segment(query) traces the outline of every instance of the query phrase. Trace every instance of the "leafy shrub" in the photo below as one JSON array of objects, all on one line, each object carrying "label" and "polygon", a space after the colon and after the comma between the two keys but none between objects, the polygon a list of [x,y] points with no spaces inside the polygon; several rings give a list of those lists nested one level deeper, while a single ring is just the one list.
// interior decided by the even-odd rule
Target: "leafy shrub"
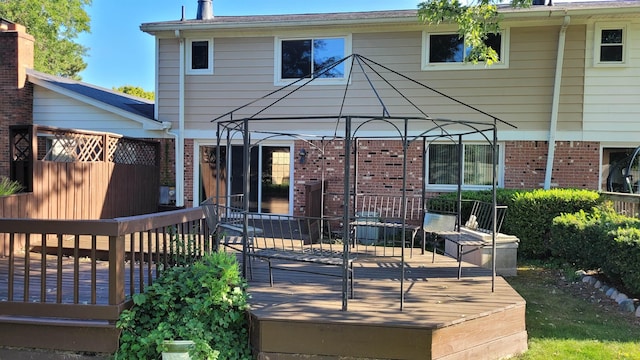
[{"label": "leafy shrub", "polygon": [[503,232],[516,236],[520,239],[519,256],[532,259],[543,259],[550,256],[550,244],[551,228],[555,217],[564,213],[575,213],[581,210],[590,209],[599,204],[600,198],[598,193],[590,190],[558,189],[544,190],[540,189],[529,191],[521,191],[514,194],[507,213]]},{"label": "leafy shrub", "polygon": [[570,262],[576,267],[587,269],[600,269],[604,274],[615,282],[621,281],[631,292],[640,293],[640,274],[638,270],[640,266],[640,220],[617,214],[610,203],[604,203],[588,212],[583,210],[573,214],[562,214],[554,219],[551,233],[550,246],[552,255],[558,260]]},{"label": "leafy shrub", "polygon": [[120,346],[115,359],[157,359],[162,351],[164,341],[181,339],[195,341],[195,347],[191,355],[194,359],[251,359],[248,335],[246,282],[241,278],[236,258],[226,253],[215,253],[207,256],[189,266],[178,266],[166,269],[158,279],[142,293],[133,296],[134,305],[131,309],[123,311],[116,326],[121,329]]},{"label": "leafy shrub", "polygon": [[611,250],[608,254],[607,266],[602,269],[604,273],[611,277],[620,279],[625,286],[634,294],[640,294],[640,229],[636,228],[619,228],[610,232],[613,239]]},{"label": "leafy shrub", "polygon": [[[585,263],[595,264],[599,259],[595,259],[586,255],[589,248],[594,247],[595,240],[603,235],[600,230],[601,228],[598,224],[601,214],[597,209],[593,212],[588,212],[581,209],[578,213],[568,214],[563,214],[555,218],[554,217],[549,244],[550,251],[552,256],[557,259],[562,259],[577,266],[581,266]],[[586,268],[592,268],[591,264]]]},{"label": "leafy shrub", "polygon": [[550,239],[550,249],[552,256],[569,262],[582,268],[591,269],[607,266],[607,254],[611,251],[612,241],[611,231],[621,228],[635,227],[640,226],[640,220],[617,214],[610,203],[605,203],[593,208],[590,212],[583,210],[573,214],[562,214],[554,219]]},{"label": "leafy shrub", "polygon": [[14,194],[20,192],[23,188],[21,184],[15,181],[11,181],[11,180],[5,177],[0,177],[0,196],[5,196]]}]

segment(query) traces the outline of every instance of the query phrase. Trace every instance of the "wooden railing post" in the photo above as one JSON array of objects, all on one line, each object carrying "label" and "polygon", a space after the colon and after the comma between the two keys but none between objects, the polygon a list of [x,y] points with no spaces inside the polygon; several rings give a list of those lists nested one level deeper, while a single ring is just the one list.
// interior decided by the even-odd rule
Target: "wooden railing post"
[{"label": "wooden railing post", "polygon": [[124,265],[125,259],[125,235],[120,235],[116,236],[109,236],[109,305],[117,305],[123,303],[125,299],[125,269]]}]

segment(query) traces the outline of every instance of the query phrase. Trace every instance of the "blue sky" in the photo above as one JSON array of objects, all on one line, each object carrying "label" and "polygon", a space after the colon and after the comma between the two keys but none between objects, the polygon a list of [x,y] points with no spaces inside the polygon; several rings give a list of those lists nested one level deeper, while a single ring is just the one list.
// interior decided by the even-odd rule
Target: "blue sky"
[{"label": "blue sky", "polygon": [[[91,18],[92,33],[80,36],[78,42],[89,48],[89,55],[85,60],[89,66],[80,74],[84,82],[107,88],[117,87],[127,85],[139,86],[148,91],[154,90],[154,37],[139,30],[140,24],[148,22],[167,21],[180,19],[183,5],[185,6],[185,16],[189,19],[195,18],[198,0],[94,0],[92,6],[86,9]],[[416,9],[420,0],[328,0],[320,1],[298,0],[213,0],[214,15],[226,16],[241,15],[338,12],[407,9]]]}]

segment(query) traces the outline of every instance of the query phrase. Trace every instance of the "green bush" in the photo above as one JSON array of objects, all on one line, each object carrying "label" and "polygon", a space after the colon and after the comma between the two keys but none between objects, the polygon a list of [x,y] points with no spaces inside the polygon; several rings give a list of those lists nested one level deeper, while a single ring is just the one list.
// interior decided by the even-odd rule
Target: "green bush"
[{"label": "green bush", "polygon": [[550,256],[550,244],[551,228],[555,217],[564,213],[575,213],[587,209],[591,209],[600,203],[600,197],[597,192],[589,190],[559,189],[540,190],[522,191],[514,193],[507,213],[503,232],[516,236],[520,239],[519,256],[523,258],[538,259],[543,259]]},{"label": "green bush", "polygon": [[0,177],[0,196],[5,196],[14,194],[20,192],[23,188],[21,184],[15,181],[11,181],[11,180],[5,177]]},{"label": "green bush", "polygon": [[609,202],[593,208],[590,212],[582,210],[573,214],[562,214],[554,219],[551,233],[550,248],[552,254],[557,260],[569,262],[577,268],[590,269],[600,269],[604,274],[615,282],[622,282],[631,292],[640,293],[640,238],[640,220],[617,214]]},{"label": "green bush", "polygon": [[585,269],[597,269],[607,265],[608,257],[613,241],[610,232],[619,228],[640,227],[640,220],[617,214],[609,202],[593,208],[590,212],[583,210],[573,214],[563,214],[553,219],[550,240],[550,250],[553,257],[563,260]]},{"label": "green bush", "polygon": [[611,250],[608,254],[608,260],[602,270],[607,276],[620,279],[625,286],[634,294],[640,294],[640,229],[636,228],[621,228],[609,232],[612,238],[612,243]]},{"label": "green bush", "polygon": [[246,282],[241,278],[237,261],[234,256],[224,253],[213,253],[189,266],[178,266],[166,269],[158,279],[142,293],[133,296],[134,305],[131,309],[123,311],[116,326],[121,330],[120,347],[115,356],[116,359],[158,359],[164,347],[162,343],[166,340],[193,340],[196,346],[191,355],[194,359],[251,359],[248,334]]},{"label": "green bush", "polygon": [[562,259],[576,266],[583,266],[581,264],[588,264],[586,268],[600,267],[596,264],[601,260],[586,255],[595,244],[598,238],[602,236],[601,228],[598,224],[600,219],[601,213],[597,209],[592,212],[581,210],[577,213],[569,214],[563,214],[554,218],[549,242],[549,248],[552,256],[557,259]]}]

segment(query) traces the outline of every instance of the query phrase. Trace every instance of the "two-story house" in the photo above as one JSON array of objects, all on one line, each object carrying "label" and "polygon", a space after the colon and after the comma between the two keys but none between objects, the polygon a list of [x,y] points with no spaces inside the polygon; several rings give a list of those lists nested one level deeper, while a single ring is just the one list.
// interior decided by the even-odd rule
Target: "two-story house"
[{"label": "two-story house", "polygon": [[[177,191],[187,204],[196,204],[213,194],[211,160],[216,140],[216,126],[211,120],[264,95],[283,88],[328,60],[359,54],[516,126],[501,128],[499,135],[499,185],[508,188],[572,187],[594,189],[603,188],[609,163],[638,145],[640,106],[640,4],[636,1],[559,3],[522,9],[501,6],[502,32],[487,39],[499,54],[500,62],[490,65],[465,63],[463,41],[458,38],[456,25],[426,26],[419,21],[415,10],[347,13],[261,16],[215,16],[209,8],[194,19],[141,24],[141,29],[156,38],[156,120],[171,122],[177,134]],[[302,144],[293,139],[288,141],[264,141],[251,156],[256,163],[269,159],[269,172],[256,173],[255,189],[276,182],[288,189],[276,212],[293,213],[298,192],[293,189],[307,181],[298,149]],[[328,115],[337,113],[334,98],[341,98],[345,83],[350,82],[351,89],[364,89],[366,80],[349,78],[350,67],[348,63],[332,74],[315,80],[304,96],[270,109],[271,115],[292,116]],[[451,176],[439,175],[437,154],[447,154],[447,144],[431,144],[426,166],[427,189],[434,192],[452,190]],[[441,97],[413,93],[413,97],[434,117],[465,118],[472,115],[453,104],[443,102]],[[465,164],[486,160],[486,145],[469,142],[465,145]],[[368,143],[370,158],[384,162],[384,152],[394,144]],[[476,189],[487,185],[481,178],[470,173],[464,176],[464,188]],[[304,131],[331,134],[332,127],[306,120]],[[370,98],[352,102],[352,111],[367,112],[372,103]],[[370,166],[370,178],[384,179],[388,170],[381,166]],[[234,165],[230,163],[225,190],[233,192]],[[248,116],[260,109],[250,106],[241,116]],[[264,188],[262,201],[267,209],[268,190]],[[399,106],[393,113],[402,115],[407,112]]]}]

